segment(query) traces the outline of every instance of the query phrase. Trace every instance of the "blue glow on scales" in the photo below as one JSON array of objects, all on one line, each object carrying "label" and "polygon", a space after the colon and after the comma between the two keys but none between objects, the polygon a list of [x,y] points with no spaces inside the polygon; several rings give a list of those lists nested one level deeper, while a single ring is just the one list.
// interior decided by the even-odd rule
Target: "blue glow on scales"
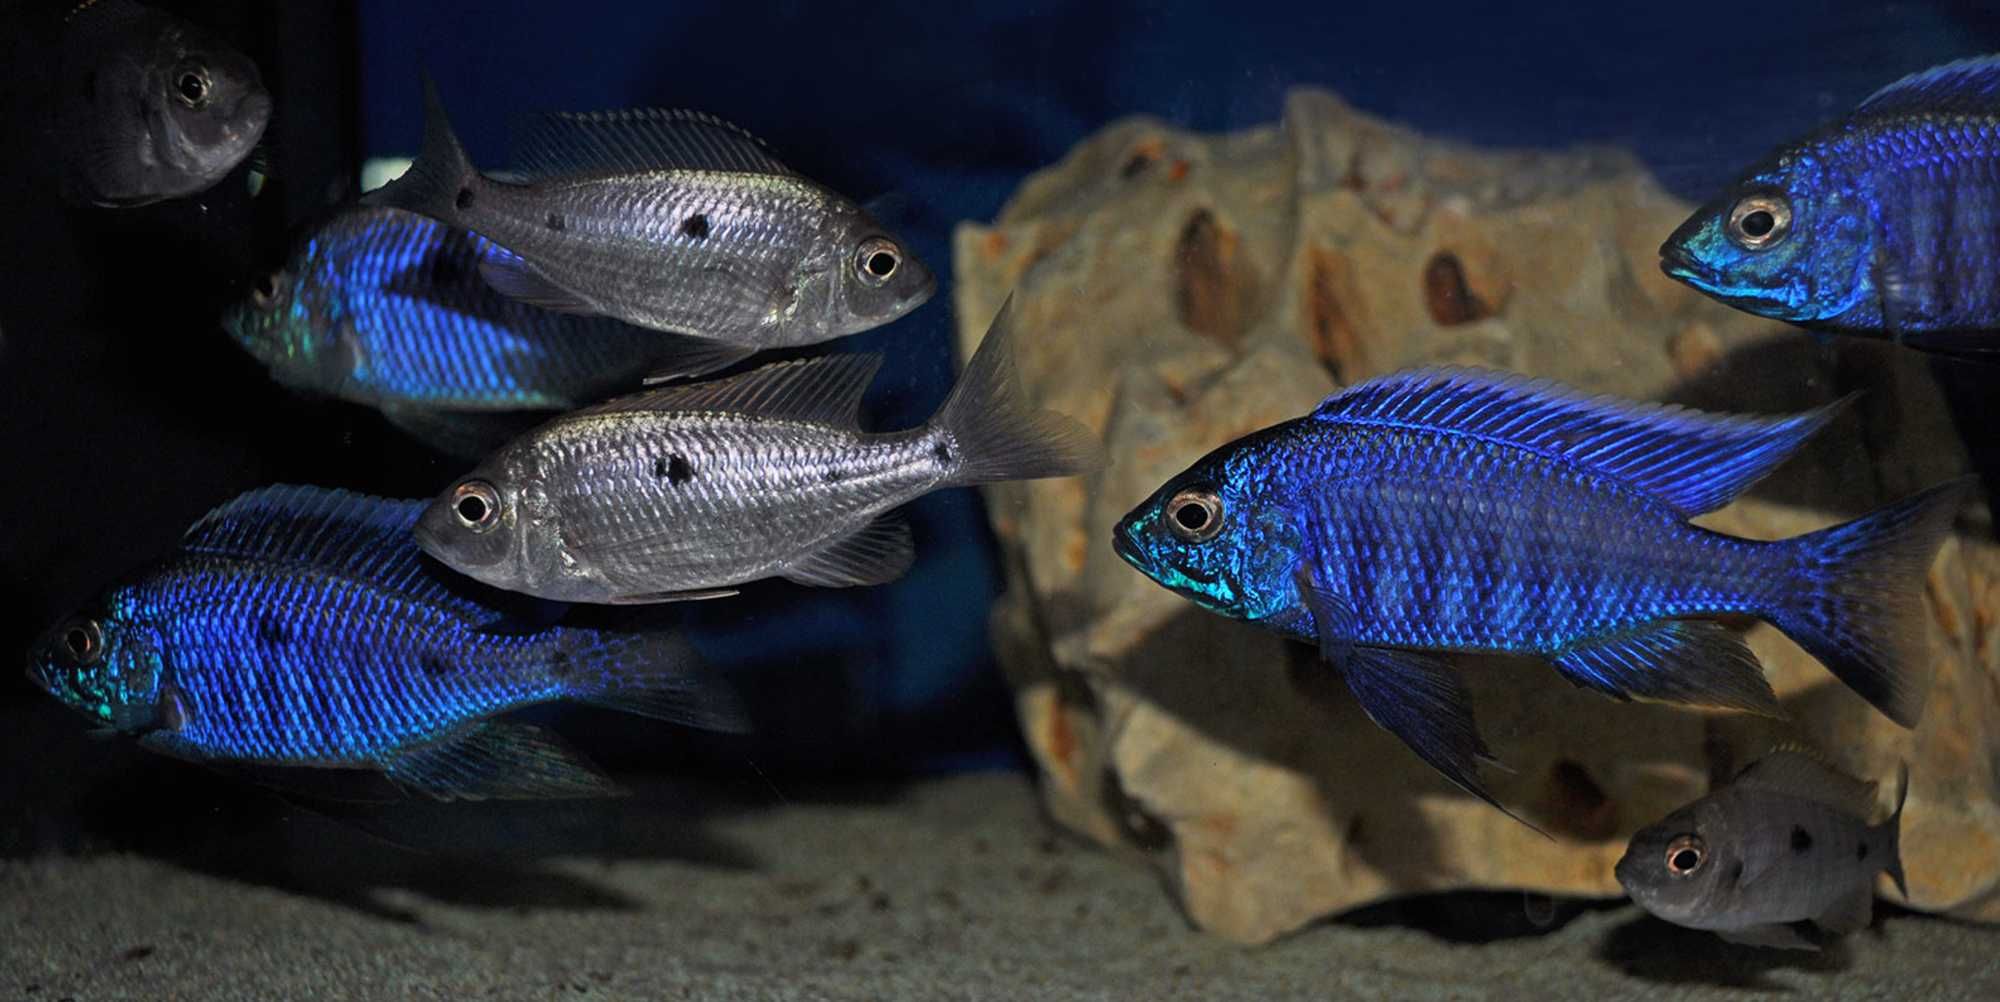
[{"label": "blue glow on scales", "polygon": [[1490,801],[1475,773],[1486,752],[1451,668],[1416,651],[1494,652],[1544,655],[1572,682],[1614,696],[1780,713],[1756,658],[1733,632],[1703,617],[1747,613],[1779,626],[1891,719],[1911,727],[1921,712],[1928,676],[1911,630],[1921,580],[1968,485],[1947,483],[1845,525],[1772,544],[1730,537],[1692,525],[1688,518],[1723,506],[1805,443],[1842,405],[1784,418],[1730,417],[1579,394],[1545,381],[1465,369],[1424,369],[1382,377],[1332,396],[1311,415],[1258,432],[1210,453],[1125,516],[1113,534],[1118,554],[1154,580],[1207,609],[1318,644],[1374,719],[1459,785]]}]

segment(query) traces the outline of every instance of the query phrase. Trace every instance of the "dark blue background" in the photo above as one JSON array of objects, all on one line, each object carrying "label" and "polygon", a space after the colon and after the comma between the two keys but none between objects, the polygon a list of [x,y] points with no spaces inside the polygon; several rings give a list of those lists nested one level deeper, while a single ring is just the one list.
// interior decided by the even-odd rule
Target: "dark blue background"
[{"label": "dark blue background", "polygon": [[[1854,2],[1443,4],[873,3],[366,2],[360,7],[361,148],[371,156],[413,152],[420,131],[419,72],[433,73],[475,162],[504,166],[509,124],[520,112],[652,105],[700,108],[751,128],[801,171],[853,196],[903,195],[902,231],[949,283],[949,232],[956,220],[990,220],[1027,171],[1049,164],[1110,119],[1141,112],[1199,131],[1273,122],[1290,87],[1327,87],[1366,110],[1440,135],[1502,147],[1611,143],[1636,150],[1677,194],[1697,198],[1772,147],[1840,114],[1872,90],[1909,71],[1999,47],[1996,15],[1975,5]],[[914,507],[922,558],[907,579],[887,588],[839,593],[764,590],[734,610],[700,609],[712,653],[728,662],[783,667],[760,677],[767,690],[827,691],[780,712],[800,746],[841,757],[836,738],[867,742],[854,759],[926,768],[1006,756],[1007,711],[985,642],[985,612],[998,587],[989,536],[971,491],[929,497]],[[951,378],[949,288],[907,321],[841,343],[839,350],[881,350],[889,358],[868,411],[878,429],[916,424],[941,400]]]}]

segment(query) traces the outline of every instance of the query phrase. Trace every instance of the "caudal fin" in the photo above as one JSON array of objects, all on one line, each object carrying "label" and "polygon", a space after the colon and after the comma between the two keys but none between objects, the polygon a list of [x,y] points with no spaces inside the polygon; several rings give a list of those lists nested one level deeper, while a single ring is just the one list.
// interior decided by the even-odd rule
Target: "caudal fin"
[{"label": "caudal fin", "polygon": [[734,690],[709,672],[690,644],[677,633],[657,630],[619,631],[571,628],[561,631],[551,670],[567,684],[567,697],[594,705],[701,729],[736,732],[749,730],[746,714]]},{"label": "caudal fin", "polygon": [[425,130],[419,155],[403,175],[362,197],[362,204],[388,206],[418,213],[449,223],[457,224],[461,208],[473,198],[483,181],[455,135],[434,81],[427,74],[424,79]]},{"label": "caudal fin", "polygon": [[1773,622],[1858,694],[1899,725],[1913,728],[1921,717],[1931,676],[1922,618],[1923,579],[1971,485],[1967,478],[1930,488],[1857,520],[1788,541],[1794,561],[1783,606],[1770,614]]},{"label": "caudal fin", "polygon": [[958,465],[947,481],[954,486],[1077,475],[1101,468],[1105,457],[1095,435],[1073,418],[1035,408],[1021,390],[1013,354],[1013,333],[1017,312],[1011,295],[989,328],[948,399],[930,422],[931,428],[950,434],[958,453]]},{"label": "caudal fin", "polygon": [[1887,861],[1883,869],[1892,879],[1905,900],[1909,898],[1900,852],[1900,825],[1909,785],[1909,770],[1906,762],[1899,766],[1897,797],[1893,813],[1881,826],[1887,837]]}]

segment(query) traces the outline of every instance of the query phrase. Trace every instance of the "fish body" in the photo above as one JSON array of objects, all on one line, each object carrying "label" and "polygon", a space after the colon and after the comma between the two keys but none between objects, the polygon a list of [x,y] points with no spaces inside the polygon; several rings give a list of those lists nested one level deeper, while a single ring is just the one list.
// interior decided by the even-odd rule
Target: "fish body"
[{"label": "fish body", "polygon": [[899,577],[915,557],[910,532],[893,509],[939,487],[1077,474],[1098,464],[1098,449],[1086,431],[1064,417],[1031,409],[1020,398],[1011,360],[1009,310],[1003,310],[943,409],[923,428],[881,435],[860,430],[857,407],[880,359],[866,355],[840,355],[777,364],[724,380],[639,394],[561,417],[507,446],[434,501],[416,529],[425,551],[462,573],[501,588],[562,601],[628,603],[704,597],[771,575],[819,586],[873,585]]},{"label": "fish body", "polygon": [[203,192],[227,175],[260,142],[273,106],[254,63],[210,32],[173,16],[127,0],[93,0],[81,5],[67,17],[62,33],[56,122],[64,157],[64,192],[69,201],[104,206],[135,206]]},{"label": "fish body", "polygon": [[1753,654],[1711,617],[1741,613],[1774,622],[1889,717],[1909,727],[1920,715],[1927,682],[1911,635],[1923,576],[1964,491],[1964,484],[1946,484],[1847,525],[1772,543],[1735,538],[1692,525],[1690,517],[1719,507],[1795,450],[1835,412],[1834,406],[1785,419],[1730,417],[1589,396],[1505,373],[1430,368],[1385,376],[1334,395],[1310,416],[1252,434],[1206,456],[1127,514],[1114,531],[1115,550],[1144,575],[1204,607],[1318,645],[1374,719],[1461,786],[1482,796],[1475,761],[1485,755],[1455,675],[1435,652],[1539,654],[1575,683],[1612,696],[1725,707],[1776,715],[1777,704]]},{"label": "fish body", "polygon": [[1691,216],[1661,247],[1662,267],[1668,275],[1740,310],[1834,333],[1893,338],[1919,348],[1949,353],[1978,353],[2000,347],[2000,286],[1991,279],[2000,268],[2000,56],[1955,62],[1904,78],[1874,95],[1842,122],[1780,149]]},{"label": "fish body", "polygon": [[524,301],[563,311],[615,317],[637,325],[761,349],[811,344],[880,326],[918,307],[935,292],[935,279],[921,261],[858,205],[791,171],[742,130],[696,112],[644,111],[543,116],[522,140],[523,182],[503,182],[477,172],[459,145],[433,88],[428,87],[425,147],[407,174],[367,197],[369,202],[402,207],[481,234],[519,256],[517,261],[483,266],[492,285]]},{"label": "fish body", "polygon": [[1635,902],[1662,919],[1684,926],[1715,931],[1733,942],[1787,948],[1816,949],[1794,924],[1810,921],[1824,931],[1839,934],[1865,928],[1871,921],[1876,874],[1887,872],[1900,889],[1904,887],[1898,832],[1908,783],[1907,767],[1901,774],[1895,810],[1886,821],[1870,825],[1876,786],[1852,780],[1800,750],[1778,750],[1743,771],[1731,784],[1636,832],[1615,873]]},{"label": "fish body", "polygon": [[496,714],[551,700],[574,699],[688,723],[729,727],[733,713],[722,696],[701,686],[691,649],[671,634],[605,631],[550,624],[425,561],[408,536],[423,505],[304,487],[275,487],[245,494],[196,523],[174,555],[107,593],[97,606],[55,628],[35,649],[29,675],[43,689],[108,729],[134,734],[152,751],[219,765],[378,769],[408,789],[444,799],[597,795],[615,791],[608,781],[536,728],[492,720]]},{"label": "fish body", "polygon": [[638,385],[647,374],[695,375],[732,363],[748,353],[729,346],[635,328],[609,319],[551,313],[499,294],[484,282],[481,267],[513,256],[483,237],[401,209],[363,207],[344,212],[312,231],[296,246],[285,266],[258,283],[224,318],[235,339],[286,385],[376,407],[394,415],[414,410],[440,413],[574,409]]}]

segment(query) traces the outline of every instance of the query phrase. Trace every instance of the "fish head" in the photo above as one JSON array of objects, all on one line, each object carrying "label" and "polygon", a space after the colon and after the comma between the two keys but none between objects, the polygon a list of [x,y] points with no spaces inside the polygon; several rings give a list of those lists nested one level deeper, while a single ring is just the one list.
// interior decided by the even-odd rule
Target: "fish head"
[{"label": "fish head", "polygon": [[559,526],[535,480],[509,474],[505,451],[443,492],[421,513],[413,534],[422,550],[459,573],[501,589],[538,594],[547,582],[555,580],[562,561],[555,548],[560,545]]},{"label": "fish head", "polygon": [[239,346],[277,373],[292,373],[317,364],[331,340],[314,320],[291,265],[263,271],[252,279],[244,295],[223,310],[222,325]]},{"label": "fish head", "polygon": [[1875,235],[1865,203],[1833,168],[1819,158],[1795,155],[1745,177],[1721,197],[1699,208],[1661,246],[1662,270],[1669,276],[1730,306],[1760,316],[1797,323],[1830,320],[1853,309],[1871,290]]},{"label": "fish head", "polygon": [[890,233],[864,211],[856,210],[852,215],[844,216],[836,230],[843,235],[831,242],[832,260],[820,263],[832,281],[799,286],[803,289],[813,287],[824,288],[828,301],[812,314],[822,317],[828,337],[858,333],[892,322],[927,302],[936,291],[936,276],[904,241]]},{"label": "fish head", "polygon": [[128,732],[158,727],[162,714],[162,685],[165,668],[162,639],[157,628],[132,613],[138,604],[115,595],[110,603],[68,618],[47,631],[36,643],[29,657],[28,678],[57,700],[106,727]]},{"label": "fish head", "polygon": [[1613,872],[1632,900],[1653,914],[1674,923],[1697,928],[1708,927],[1731,912],[1745,863],[1722,806],[1711,798],[1690,805],[1635,833]]},{"label": "fish head", "polygon": [[1281,514],[1288,509],[1275,501],[1273,479],[1258,472],[1257,448],[1234,443],[1208,455],[1158,489],[1121,519],[1114,529],[1112,546],[1120,557],[1156,583],[1210,611],[1235,618],[1257,621],[1294,605],[1296,593],[1293,572],[1301,539],[1295,525]]},{"label": "fish head", "polygon": [[262,138],[272,110],[272,102],[254,62],[217,37],[185,23],[161,34],[147,76],[145,108],[150,141],[159,162],[187,179],[193,190],[199,190],[218,180],[243,160]]}]

